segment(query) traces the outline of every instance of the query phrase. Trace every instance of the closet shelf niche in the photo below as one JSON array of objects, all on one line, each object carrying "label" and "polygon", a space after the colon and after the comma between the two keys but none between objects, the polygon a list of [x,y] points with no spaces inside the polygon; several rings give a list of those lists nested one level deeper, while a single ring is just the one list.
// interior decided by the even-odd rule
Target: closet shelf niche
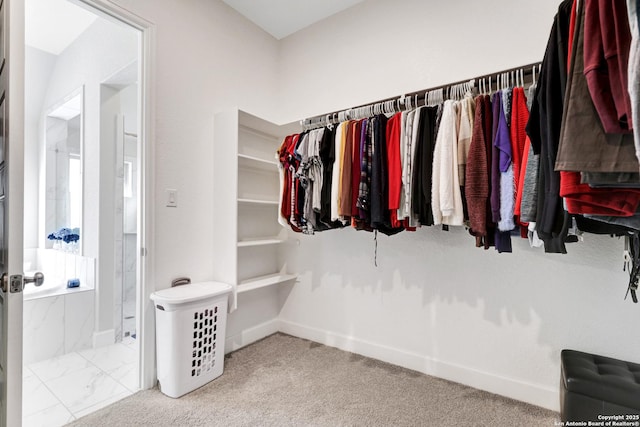
[{"label": "closet shelf niche", "polygon": [[238,294],[295,280],[297,275],[288,271],[283,253],[288,231],[278,223],[278,214],[280,190],[280,180],[276,152],[285,136],[300,131],[298,124],[279,126],[237,109],[216,114],[214,120],[214,219],[214,280],[225,282],[236,286]]},{"label": "closet shelf niche", "polygon": [[238,289],[239,293],[245,292],[261,288],[291,281],[297,278],[297,274],[271,274],[242,281]]},{"label": "closet shelf niche", "polygon": [[277,237],[271,237],[273,238],[259,239],[249,239],[238,241],[237,246],[240,247],[260,246],[269,245],[274,245],[279,244],[284,242],[286,240],[280,239]]},{"label": "closet shelf niche", "polygon": [[268,160],[253,156],[242,154],[238,154],[238,162],[240,168],[251,168],[268,171],[275,173],[278,171],[277,166],[277,162],[272,160]]},{"label": "closet shelf niche", "polygon": [[247,199],[239,199],[236,201],[240,204],[244,204],[265,205],[273,205],[278,206],[280,201],[276,200],[267,200]]}]

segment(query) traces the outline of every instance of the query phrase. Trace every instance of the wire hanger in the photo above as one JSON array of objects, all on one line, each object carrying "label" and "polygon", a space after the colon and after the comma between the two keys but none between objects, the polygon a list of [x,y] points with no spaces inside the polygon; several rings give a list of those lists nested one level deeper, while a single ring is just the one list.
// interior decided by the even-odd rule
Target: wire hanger
[{"label": "wire hanger", "polygon": [[535,85],[536,85],[536,68],[535,64],[532,68],[532,84]]}]

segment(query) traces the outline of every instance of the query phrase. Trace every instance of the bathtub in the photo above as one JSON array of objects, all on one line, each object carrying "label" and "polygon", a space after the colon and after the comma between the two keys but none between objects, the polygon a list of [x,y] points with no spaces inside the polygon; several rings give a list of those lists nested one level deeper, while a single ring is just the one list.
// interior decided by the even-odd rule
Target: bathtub
[{"label": "bathtub", "polygon": [[[30,266],[39,265],[38,270],[44,272],[45,280],[42,286],[38,287],[31,283],[26,285],[23,292],[23,346],[24,363],[29,364],[92,347],[95,317],[95,259],[66,253],[50,249],[38,250],[38,260]],[[66,288],[67,278],[80,278],[80,286],[76,288]],[[31,276],[34,270],[25,274]]]},{"label": "bathtub", "polygon": [[[28,301],[36,299],[54,296],[71,294],[80,292],[93,291],[94,288],[81,283],[80,287],[72,288],[67,288],[66,283],[54,282],[47,283],[46,274],[45,276],[45,281],[42,286],[36,287],[33,283],[25,285],[23,292],[23,297],[24,301]],[[34,272],[29,272],[24,274],[27,276],[33,276]]]}]

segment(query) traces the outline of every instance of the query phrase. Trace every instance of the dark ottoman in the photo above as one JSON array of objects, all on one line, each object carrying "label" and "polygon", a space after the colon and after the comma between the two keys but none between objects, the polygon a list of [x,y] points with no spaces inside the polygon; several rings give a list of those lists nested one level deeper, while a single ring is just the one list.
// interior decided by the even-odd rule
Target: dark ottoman
[{"label": "dark ottoman", "polygon": [[[561,387],[560,391],[561,405],[561,421],[593,421],[614,420],[614,418],[605,418],[601,416],[624,415],[640,415],[640,365],[611,358],[572,350],[562,350],[561,355]],[[621,417],[618,421],[638,421],[638,417]]]}]

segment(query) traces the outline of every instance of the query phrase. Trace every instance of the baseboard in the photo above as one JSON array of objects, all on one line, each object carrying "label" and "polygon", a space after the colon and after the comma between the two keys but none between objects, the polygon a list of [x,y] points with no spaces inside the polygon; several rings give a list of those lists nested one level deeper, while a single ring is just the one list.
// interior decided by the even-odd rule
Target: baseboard
[{"label": "baseboard", "polygon": [[287,321],[280,320],[280,331],[284,333],[386,362],[429,375],[445,379],[552,410],[559,411],[559,391],[476,370],[468,367],[453,364],[421,355],[331,332]]},{"label": "baseboard", "polygon": [[93,333],[93,348],[97,348],[106,346],[111,345],[115,343],[115,330],[113,329],[102,331]]},{"label": "baseboard", "polygon": [[271,320],[242,331],[241,333],[226,337],[225,344],[225,354],[239,349],[275,333],[279,332],[279,319],[273,319]]}]

